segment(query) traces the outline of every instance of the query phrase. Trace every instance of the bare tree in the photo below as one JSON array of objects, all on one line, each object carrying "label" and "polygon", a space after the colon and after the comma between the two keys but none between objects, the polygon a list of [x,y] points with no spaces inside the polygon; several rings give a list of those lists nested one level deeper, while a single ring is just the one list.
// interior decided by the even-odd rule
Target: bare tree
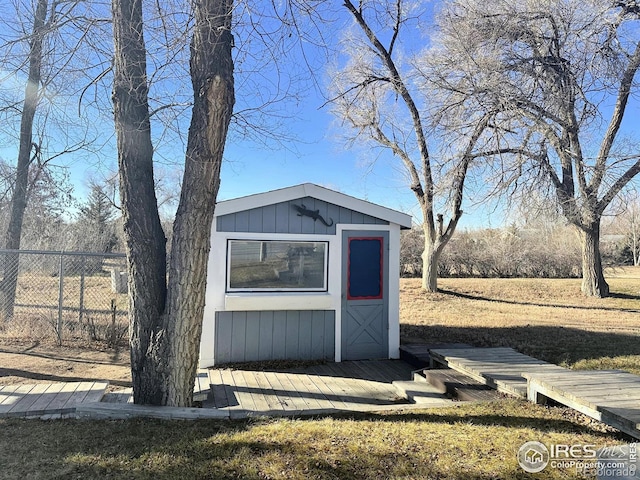
[{"label": "bare tree", "polygon": [[636,2],[531,0],[512,2],[500,0],[456,0],[445,5],[438,19],[440,29],[437,39],[441,71],[439,85],[451,93],[451,101],[461,115],[478,115],[489,111],[498,112],[491,120],[492,140],[496,170],[492,181],[504,192],[511,193],[525,187],[552,192],[563,214],[576,230],[581,240],[583,281],[582,290],[587,296],[608,296],[609,288],[603,274],[599,245],[601,217],[608,205],[640,170],[640,156],[619,139],[629,99],[636,86],[635,78],[640,64],[640,44],[636,35],[639,6]]},{"label": "bare tree", "polygon": [[[16,81],[24,75],[24,93],[20,99],[15,88],[0,88],[0,132],[2,140],[12,145],[18,144],[15,175],[11,184],[11,196],[8,219],[3,243],[4,249],[15,250],[20,248],[23,223],[30,192],[37,186],[39,178],[52,174],[53,161],[63,155],[85,149],[92,141],[89,123],[80,118],[71,118],[67,111],[69,106],[61,92],[68,92],[89,69],[84,56],[80,61],[81,67],[74,61],[95,22],[87,15],[88,7],[78,0],[60,1],[37,0],[32,7],[22,2],[6,2],[1,13],[0,53],[3,65],[2,84],[15,86]],[[0,304],[5,320],[12,318],[18,270],[18,255],[11,252],[4,261],[5,268],[0,287]]]},{"label": "bare tree", "polygon": [[[45,24],[48,12],[48,0],[39,0],[33,18],[33,26],[28,57],[29,68],[20,125],[20,140],[15,183],[11,203],[11,209],[4,243],[5,249],[19,249],[22,226],[26,205],[29,165],[34,161],[38,154],[37,146],[33,149],[32,137],[33,133],[33,122],[40,94],[41,71],[42,61],[42,45],[46,28]],[[13,317],[14,300],[16,291],[18,270],[17,265],[18,258],[16,254],[5,260],[5,270],[2,282],[0,286],[1,301],[4,318],[6,322]],[[31,150],[35,150],[33,158]]]},{"label": "bare tree", "polygon": [[233,4],[227,0],[207,0],[194,2],[195,23],[191,45],[191,74],[194,102],[187,146],[182,192],[174,225],[170,264],[167,273],[165,237],[160,221],[154,188],[153,163],[143,21],[141,0],[113,0],[115,63],[113,95],[120,175],[120,187],[129,270],[131,360],[135,403],[185,406],[191,404],[201,330],[211,225],[219,182],[219,172],[234,101],[231,21]]},{"label": "bare tree", "polygon": [[[463,212],[461,208],[466,178],[470,167],[477,155],[475,149],[487,125],[488,117],[478,118],[474,116],[469,122],[460,125],[460,134],[454,141],[449,137],[441,151],[448,149],[452,152],[435,159],[428,147],[430,131],[433,143],[441,143],[434,132],[433,123],[435,117],[428,109],[436,110],[425,91],[428,78],[423,76],[414,56],[404,50],[420,32],[416,26],[419,15],[412,5],[402,0],[359,2],[357,6],[349,0],[345,0],[344,5],[355,21],[355,31],[350,31],[343,43],[348,62],[333,74],[331,105],[335,114],[354,130],[353,140],[383,147],[399,159],[420,207],[423,218],[424,246],[422,257],[422,286],[428,292],[437,292],[438,261],[445,246],[452,236]],[[445,222],[444,215],[436,213],[436,209],[448,202],[451,211],[450,218]]]}]

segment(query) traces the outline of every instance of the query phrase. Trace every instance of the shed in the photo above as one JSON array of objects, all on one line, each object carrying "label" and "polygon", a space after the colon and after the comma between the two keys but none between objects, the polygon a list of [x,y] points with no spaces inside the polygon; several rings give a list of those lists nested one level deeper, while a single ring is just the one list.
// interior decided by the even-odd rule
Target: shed
[{"label": "shed", "polygon": [[289,359],[300,360],[330,360],[334,361],[399,357],[399,271],[400,229],[411,228],[411,216],[313,184],[299,185],[217,203],[213,224],[200,354],[200,367],[236,362]]}]

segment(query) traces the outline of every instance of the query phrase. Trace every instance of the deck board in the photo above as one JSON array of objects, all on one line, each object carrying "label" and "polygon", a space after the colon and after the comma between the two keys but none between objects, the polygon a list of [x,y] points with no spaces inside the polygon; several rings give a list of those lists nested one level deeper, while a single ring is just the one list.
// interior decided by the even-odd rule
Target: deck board
[{"label": "deck board", "polygon": [[36,415],[41,413],[43,415],[47,414],[47,409],[49,405],[65,385],[62,383],[55,383],[47,385],[48,387],[39,397],[33,404],[31,408],[32,413]]},{"label": "deck board", "polygon": [[296,387],[292,381],[291,375],[283,375],[278,372],[272,372],[273,376],[273,382],[277,377],[277,380],[280,384],[285,397],[291,402],[285,405],[285,410],[292,412],[303,411],[309,408],[309,407],[302,394]]},{"label": "deck board", "polygon": [[13,396],[13,394],[18,387],[18,385],[14,385],[12,386],[0,386],[0,405],[7,403],[10,403]]},{"label": "deck board", "polygon": [[234,373],[231,369],[226,369],[221,371],[221,373],[225,387],[226,387],[227,397],[229,400],[229,406],[228,408],[237,410],[242,408],[241,403],[243,399],[245,394],[237,391],[234,377]]},{"label": "deck board", "polygon": [[133,404],[133,389],[130,387],[113,392],[110,392],[105,394],[102,400],[103,403],[128,404]]},{"label": "deck board", "polygon": [[348,410],[349,408],[347,404],[343,401],[342,392],[339,386],[333,381],[334,379],[325,375],[310,375],[311,380],[317,385],[319,389],[323,391],[329,405],[329,408],[333,408],[337,410]]},{"label": "deck board", "polygon": [[310,389],[310,381],[304,373],[287,374],[287,378],[291,384],[292,388],[299,392],[301,401],[306,405],[305,409],[315,410],[323,408],[317,398],[314,398],[313,393],[315,386]]},{"label": "deck board", "polygon": [[23,412],[28,412],[33,403],[37,400],[39,396],[45,392],[48,386],[47,384],[37,384],[32,387],[27,394],[23,395],[18,401],[13,404],[12,408],[8,410],[7,414],[12,415],[16,414],[21,416]]},{"label": "deck board", "polygon": [[78,404],[88,401],[98,401],[102,398],[109,382],[69,382],[67,383],[47,383],[30,385],[4,386],[0,388],[0,417],[28,417],[41,416],[51,417],[74,413]]},{"label": "deck board", "polygon": [[[348,410],[355,410],[363,403],[363,399],[367,398],[367,394],[362,388],[355,378],[350,378],[347,369],[352,366],[351,364],[346,367],[337,363],[327,365],[327,370],[331,377],[338,391],[338,398],[345,406]],[[377,403],[375,398],[372,394],[371,404]],[[354,363],[352,368],[356,368]]]},{"label": "deck board", "polygon": [[210,381],[213,397],[213,404],[215,408],[223,408],[229,406],[229,400],[227,397],[227,390],[226,385],[224,385],[220,371],[212,369],[209,372],[209,383]]},{"label": "deck board", "polygon": [[283,412],[294,410],[297,408],[294,399],[294,394],[286,388],[281,381],[280,377],[276,372],[267,371],[263,373],[265,378],[269,384],[279,406]]},{"label": "deck board", "polygon": [[277,389],[274,388],[270,380],[265,373],[266,372],[258,371],[255,374],[255,379],[262,396],[266,404],[266,411],[278,412],[283,410],[282,405],[279,400],[276,393]]},{"label": "deck board", "polygon": [[351,384],[343,377],[343,373],[337,371],[333,376],[332,373],[333,369],[327,369],[326,374],[320,377],[326,377],[325,383],[330,392],[331,396],[339,407],[348,410],[354,410],[359,406],[354,397],[356,394]]}]

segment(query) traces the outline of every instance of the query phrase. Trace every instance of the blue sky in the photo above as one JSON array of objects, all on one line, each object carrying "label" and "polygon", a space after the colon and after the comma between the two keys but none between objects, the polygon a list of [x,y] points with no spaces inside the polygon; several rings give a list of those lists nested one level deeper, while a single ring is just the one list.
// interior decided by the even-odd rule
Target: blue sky
[{"label": "blue sky", "polygon": [[[226,157],[221,176],[221,184],[218,199],[225,200],[308,182],[313,183],[384,206],[411,214],[417,223],[421,220],[419,207],[400,170],[400,161],[388,152],[377,150],[367,151],[361,148],[348,149],[340,137],[344,132],[327,108],[319,109],[324,101],[318,95],[314,95],[305,101],[305,111],[300,118],[292,120],[286,127],[289,133],[295,134],[299,140],[291,143],[291,149],[269,149],[250,141],[236,143],[232,140],[227,142]],[[504,219],[504,212],[495,212],[493,208],[474,207],[468,203],[462,208],[465,212],[458,228],[476,228],[501,226]],[[449,211],[443,211],[446,219]]]},{"label": "blue sky", "polygon": [[[345,132],[327,107],[322,107],[325,101],[317,88],[325,84],[326,67],[320,61],[322,54],[313,59],[317,68],[315,82],[308,79],[296,92],[299,96],[289,105],[283,107],[283,111],[292,113],[280,117],[280,129],[282,133],[296,138],[279,147],[267,148],[261,141],[239,140],[237,135],[231,135],[227,143],[218,200],[223,200],[309,182],[411,214],[417,224],[422,219],[414,195],[407,186],[399,160],[385,150],[366,150],[356,147],[349,150],[341,137]],[[113,126],[105,121],[102,131],[106,138],[111,137],[106,146],[95,155],[71,157],[60,162],[68,166],[78,197],[83,197],[89,178],[99,178],[115,166],[116,155],[113,138]],[[499,227],[505,223],[505,213],[494,205],[476,206],[467,201],[463,205],[464,214],[457,228]],[[262,96],[262,88],[269,89],[268,84],[279,85],[269,70],[268,59],[261,58],[259,68],[248,68],[247,70],[260,73],[249,87],[245,84],[236,93],[239,109],[251,103],[251,92],[257,98]],[[168,141],[156,157],[161,162],[168,159],[178,167],[184,160],[184,144]],[[350,19],[341,16],[344,12],[338,14],[339,21],[334,31],[340,31]],[[9,159],[16,158],[17,152],[10,150],[0,150],[0,156]],[[293,52],[291,58],[286,58],[280,68],[290,68],[284,62],[295,65],[297,52]],[[411,37],[411,42],[421,45],[422,39]],[[289,79],[295,78],[301,71],[291,73]],[[435,212],[443,213],[448,220],[448,210]],[[339,35],[333,35],[331,40],[336,40]],[[154,126],[155,133],[161,128]],[[307,49],[306,54],[314,54]],[[184,82],[178,86],[184,88]],[[107,117],[111,112],[104,112]]]}]

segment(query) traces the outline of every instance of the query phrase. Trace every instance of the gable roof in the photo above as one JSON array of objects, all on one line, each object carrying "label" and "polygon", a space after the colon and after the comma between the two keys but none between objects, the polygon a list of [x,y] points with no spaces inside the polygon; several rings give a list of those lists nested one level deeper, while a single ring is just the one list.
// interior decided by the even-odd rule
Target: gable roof
[{"label": "gable roof", "polygon": [[311,197],[346,208],[399,225],[404,228],[411,228],[411,216],[407,214],[394,210],[310,183],[306,183],[285,188],[247,196],[218,202],[215,209],[215,216],[217,217],[264,206],[298,199],[306,197]]}]

